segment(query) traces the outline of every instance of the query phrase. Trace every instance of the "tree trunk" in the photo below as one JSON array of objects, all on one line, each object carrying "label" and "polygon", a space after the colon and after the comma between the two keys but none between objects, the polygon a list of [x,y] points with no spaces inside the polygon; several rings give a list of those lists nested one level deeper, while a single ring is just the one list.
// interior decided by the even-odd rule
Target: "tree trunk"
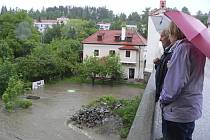
[{"label": "tree trunk", "polygon": [[95,79],[96,78],[92,77],[92,86],[96,85],[95,84]]}]

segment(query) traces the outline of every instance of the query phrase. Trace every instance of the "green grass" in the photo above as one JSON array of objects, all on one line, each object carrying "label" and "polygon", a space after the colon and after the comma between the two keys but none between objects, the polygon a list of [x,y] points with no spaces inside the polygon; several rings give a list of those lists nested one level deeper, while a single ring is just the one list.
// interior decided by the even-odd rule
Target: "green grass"
[{"label": "green grass", "polygon": [[130,128],[131,127],[136,114],[136,112],[138,108],[140,102],[140,98],[138,97],[136,97],[130,100],[120,100],[120,101],[122,105],[122,107],[116,110],[114,110],[115,113],[119,115],[122,119],[123,123],[123,128],[120,129],[120,135],[122,138],[126,138],[129,132]]},{"label": "green grass", "polygon": [[137,88],[145,89],[146,86],[145,83],[126,83],[126,85],[130,87]]}]

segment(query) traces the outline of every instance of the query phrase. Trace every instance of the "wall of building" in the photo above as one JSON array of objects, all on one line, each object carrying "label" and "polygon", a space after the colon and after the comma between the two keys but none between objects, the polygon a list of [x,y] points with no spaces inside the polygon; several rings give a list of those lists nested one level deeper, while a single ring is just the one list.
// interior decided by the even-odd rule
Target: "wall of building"
[{"label": "wall of building", "polygon": [[162,54],[160,54],[160,49],[159,45],[160,46],[159,42],[160,36],[159,32],[157,31],[153,22],[151,18],[151,16],[149,16],[148,23],[148,35],[147,42],[146,59],[146,66],[145,71],[149,72],[153,72],[152,71],[154,68],[153,60]]}]

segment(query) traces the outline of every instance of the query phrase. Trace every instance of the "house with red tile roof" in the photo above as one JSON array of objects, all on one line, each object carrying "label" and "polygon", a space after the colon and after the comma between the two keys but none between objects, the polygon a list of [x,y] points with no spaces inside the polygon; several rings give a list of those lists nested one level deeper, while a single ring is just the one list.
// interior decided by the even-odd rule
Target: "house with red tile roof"
[{"label": "house with red tile roof", "polygon": [[130,79],[143,79],[144,63],[144,50],[147,44],[146,43],[146,39],[137,32],[138,31],[132,30],[126,30],[126,27],[122,27],[122,30],[100,30],[88,37],[82,41],[83,47],[83,60],[88,57],[91,56],[102,57],[107,56],[110,54],[118,54],[120,57],[120,61],[122,64],[123,69],[125,78]]}]

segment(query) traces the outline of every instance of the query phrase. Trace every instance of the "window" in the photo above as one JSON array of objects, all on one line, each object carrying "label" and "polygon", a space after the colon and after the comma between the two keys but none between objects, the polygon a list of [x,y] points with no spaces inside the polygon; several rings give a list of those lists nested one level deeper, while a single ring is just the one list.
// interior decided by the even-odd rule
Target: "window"
[{"label": "window", "polygon": [[126,51],[126,57],[130,57],[130,51]]},{"label": "window", "polygon": [[114,54],[115,56],[115,50],[110,50],[109,53],[109,55],[113,56]]},{"label": "window", "polygon": [[99,56],[99,50],[94,50],[94,56]]}]

